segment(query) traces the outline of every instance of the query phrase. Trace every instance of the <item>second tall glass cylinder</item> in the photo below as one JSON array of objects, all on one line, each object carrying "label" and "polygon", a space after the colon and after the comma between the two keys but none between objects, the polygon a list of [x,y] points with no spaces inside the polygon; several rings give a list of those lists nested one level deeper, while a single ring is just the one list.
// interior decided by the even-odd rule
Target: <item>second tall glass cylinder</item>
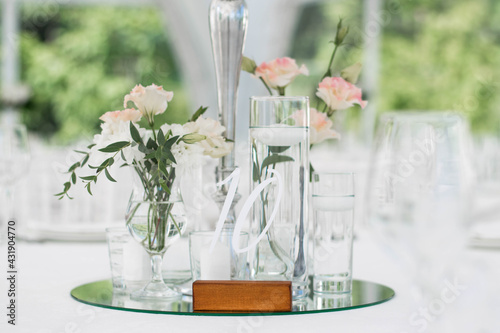
[{"label": "second tall glass cylinder", "polygon": [[251,97],[250,135],[252,182],[252,190],[260,190],[253,207],[252,222],[252,231],[254,242],[260,235],[260,240],[255,247],[251,264],[252,279],[261,280],[287,280],[293,282],[293,294],[296,299],[307,295],[307,270],[308,208],[309,146],[309,97]]}]

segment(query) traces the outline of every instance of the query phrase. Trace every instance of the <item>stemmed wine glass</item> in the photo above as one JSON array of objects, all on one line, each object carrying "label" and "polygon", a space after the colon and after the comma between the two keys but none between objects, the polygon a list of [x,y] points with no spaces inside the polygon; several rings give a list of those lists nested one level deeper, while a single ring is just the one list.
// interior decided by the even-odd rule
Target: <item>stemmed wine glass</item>
[{"label": "stemmed wine glass", "polygon": [[7,196],[7,201],[5,213],[9,219],[14,218],[14,209],[13,192],[15,183],[26,174],[29,168],[30,152],[27,131],[24,125],[17,124],[13,125],[6,125],[0,126],[0,186],[4,188]]},{"label": "stemmed wine glass", "polygon": [[166,251],[171,244],[179,239],[181,234],[186,230],[187,222],[183,201],[176,183],[176,186],[171,187],[169,192],[160,187],[156,188],[154,197],[149,197],[145,193],[143,188],[137,185],[133,191],[129,203],[126,214],[127,227],[133,238],[141,244],[147,252],[151,258],[152,278],[142,289],[135,291],[131,294],[131,299],[142,301],[155,301],[168,300],[180,298],[182,294],[166,285],[162,275],[162,265],[163,257]]},{"label": "stemmed wine glass", "polygon": [[469,157],[469,144],[468,125],[462,117],[452,112],[396,112],[383,115],[380,124],[372,152],[367,188],[367,223],[377,240],[397,258],[402,269],[413,284],[413,295],[417,301],[435,296],[446,277],[454,273],[457,257],[466,240],[467,211],[471,201],[469,197],[472,178],[472,169]]}]

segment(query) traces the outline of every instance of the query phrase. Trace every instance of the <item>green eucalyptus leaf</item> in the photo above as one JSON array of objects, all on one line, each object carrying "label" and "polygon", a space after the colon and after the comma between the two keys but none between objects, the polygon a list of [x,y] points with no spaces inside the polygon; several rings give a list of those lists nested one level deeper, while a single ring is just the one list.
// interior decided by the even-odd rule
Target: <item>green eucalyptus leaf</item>
[{"label": "green eucalyptus leaf", "polygon": [[112,182],[116,182],[116,180],[112,177],[107,169],[104,169],[106,177]]},{"label": "green eucalyptus leaf", "polygon": [[291,147],[289,146],[269,146],[269,148],[270,152],[274,154],[278,154],[283,152],[289,149]]},{"label": "green eucalyptus leaf", "polygon": [[113,164],[114,163],[114,159],[113,158],[109,158],[102,162],[102,163],[98,168],[99,171],[100,171],[99,169],[103,170],[102,169]]},{"label": "green eucalyptus leaf", "polygon": [[92,183],[87,183],[86,187],[89,194],[92,195],[93,195],[91,191],[91,185],[90,184]]},{"label": "green eucalyptus leaf", "polygon": [[164,151],[165,156],[166,154],[167,159],[174,163],[177,163],[174,156],[173,155],[170,150],[166,150],[168,151]]},{"label": "green eucalyptus leaf", "polygon": [[95,176],[84,176],[78,177],[81,179],[87,181],[92,181],[98,177],[94,175]]},{"label": "green eucalyptus leaf", "polygon": [[266,157],[262,163],[261,169],[261,173],[264,168],[270,166],[268,165],[273,165],[279,163],[294,161],[294,160],[292,157],[280,155],[273,155]]},{"label": "green eucalyptus leaf", "polygon": [[78,162],[74,163],[69,169],[68,172],[72,172],[78,167],[80,167],[80,162]]},{"label": "green eucalyptus leaf", "polygon": [[139,144],[143,142],[138,130],[132,122],[130,122],[130,131],[132,139]]},{"label": "green eucalyptus leaf", "polygon": [[179,136],[175,136],[173,137],[168,140],[167,141],[164,145],[164,151],[165,149],[165,148],[170,149],[176,142],[179,138]]},{"label": "green eucalyptus leaf", "polygon": [[200,106],[200,107],[193,115],[190,120],[192,122],[194,122],[195,121],[207,111],[208,107],[206,107]]},{"label": "green eucalyptus leaf", "polygon": [[156,157],[156,151],[155,153],[154,151],[150,153],[145,156],[145,159],[155,159]]},{"label": "green eucalyptus leaf", "polygon": [[163,131],[160,129],[159,128],[157,137],[158,143],[160,146],[164,144],[165,142],[165,137]]},{"label": "green eucalyptus leaf", "polygon": [[87,163],[89,159],[89,155],[86,155],[81,163],[82,168],[86,163]]},{"label": "green eucalyptus leaf", "polygon": [[158,165],[159,170],[163,173],[166,178],[168,176],[168,172],[164,163],[163,162],[159,162]]},{"label": "green eucalyptus leaf", "polygon": [[110,153],[117,152],[122,149],[126,147],[130,146],[130,142],[126,141],[120,141],[111,144],[104,148],[100,149],[99,150],[99,151],[107,153]]},{"label": "green eucalyptus leaf", "polygon": [[138,150],[141,152],[146,154],[148,151],[148,150],[144,144],[142,143],[141,142],[138,146]]},{"label": "green eucalyptus leaf", "polygon": [[254,182],[258,182],[260,179],[260,171],[257,164],[254,161],[253,166],[253,180]]},{"label": "green eucalyptus leaf", "polygon": [[151,138],[150,138],[147,143],[146,146],[147,148],[152,149],[154,150],[158,148],[158,146],[156,142]]},{"label": "green eucalyptus leaf", "polygon": [[71,182],[74,184],[76,184],[76,179],[77,181],[76,174],[73,172],[71,176]]}]

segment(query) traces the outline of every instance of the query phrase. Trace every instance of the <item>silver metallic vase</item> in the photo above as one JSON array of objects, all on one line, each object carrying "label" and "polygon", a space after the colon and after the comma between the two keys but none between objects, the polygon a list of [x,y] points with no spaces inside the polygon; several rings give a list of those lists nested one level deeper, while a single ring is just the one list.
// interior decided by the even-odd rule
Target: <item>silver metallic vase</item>
[{"label": "silver metallic vase", "polygon": [[[248,20],[248,13],[247,6],[244,0],[213,0],[210,5],[209,17],[212,46],[216,72],[218,96],[218,114],[221,124],[226,127],[226,138],[235,141],[235,127],[237,99],[237,92],[239,80]],[[220,181],[228,177],[235,168],[235,149],[229,155],[222,157],[216,171],[216,180]],[[222,207],[228,191],[229,183],[220,188],[215,195],[215,201]],[[235,220],[234,207],[241,195],[237,194],[226,220],[225,227],[233,227]]]}]

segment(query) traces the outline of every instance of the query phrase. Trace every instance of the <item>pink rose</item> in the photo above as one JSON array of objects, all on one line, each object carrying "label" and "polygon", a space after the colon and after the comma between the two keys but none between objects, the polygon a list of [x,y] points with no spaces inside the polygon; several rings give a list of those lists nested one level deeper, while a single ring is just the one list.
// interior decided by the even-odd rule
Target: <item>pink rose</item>
[{"label": "pink rose", "polygon": [[269,62],[268,63],[264,62],[257,67],[255,71],[255,77],[263,79],[270,88],[274,89],[283,88],[290,84],[298,75],[302,74],[308,76],[309,72],[305,65],[303,65],[299,68],[296,63],[294,59],[287,57],[282,58],[278,58]]},{"label": "pink rose", "polygon": [[100,117],[99,119],[107,123],[121,121],[127,121],[136,122],[140,120],[141,116],[142,116],[140,111],[132,108],[130,109],[126,109],[122,111],[111,111],[107,112]]},{"label": "pink rose", "polygon": [[[320,112],[313,108],[310,108],[310,128],[309,126],[310,133],[310,144],[314,144],[319,143],[327,139],[339,138],[340,136],[336,131],[332,129],[333,123],[328,117],[326,113]],[[299,110],[291,116],[296,122],[296,126],[304,126],[304,110]]]},{"label": "pink rose", "polygon": [[319,85],[316,95],[324,101],[331,110],[343,110],[351,107],[355,104],[359,105],[363,108],[366,106],[367,102],[362,100],[362,96],[361,89],[339,77],[325,77]]},{"label": "pink rose", "polygon": [[157,86],[153,84],[144,88],[142,85],[136,85],[133,90],[129,94],[125,96],[124,103],[125,108],[129,101],[133,101],[136,106],[144,117],[145,115],[149,120],[155,115],[163,113],[167,109],[168,103],[173,99],[173,92],[163,90],[162,86]]}]

